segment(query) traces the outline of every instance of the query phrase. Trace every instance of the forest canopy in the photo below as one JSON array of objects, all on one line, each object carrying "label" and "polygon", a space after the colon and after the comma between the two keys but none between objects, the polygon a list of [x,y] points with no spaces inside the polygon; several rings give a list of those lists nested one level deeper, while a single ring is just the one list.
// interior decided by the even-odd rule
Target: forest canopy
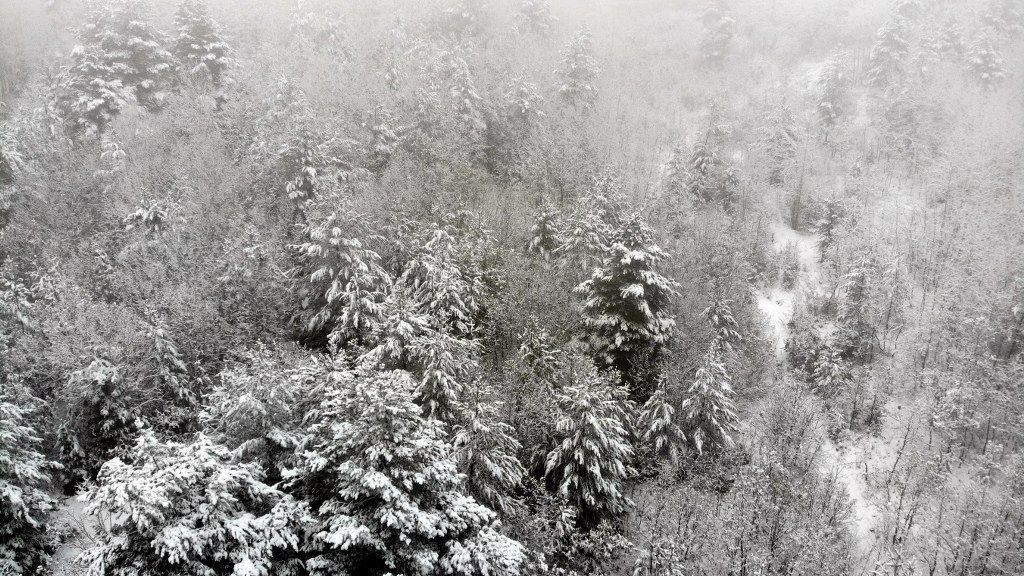
[{"label": "forest canopy", "polygon": [[1024,573],[1024,0],[607,0],[44,0],[0,0],[0,575],[385,576],[1007,575]]}]

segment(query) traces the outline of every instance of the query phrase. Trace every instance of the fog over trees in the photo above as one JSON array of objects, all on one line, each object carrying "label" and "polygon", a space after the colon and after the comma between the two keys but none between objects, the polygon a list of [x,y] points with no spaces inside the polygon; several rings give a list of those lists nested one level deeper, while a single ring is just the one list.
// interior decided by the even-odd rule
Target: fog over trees
[{"label": "fog over trees", "polygon": [[0,576],[442,576],[1007,576],[1024,574],[1024,0],[0,0]]}]

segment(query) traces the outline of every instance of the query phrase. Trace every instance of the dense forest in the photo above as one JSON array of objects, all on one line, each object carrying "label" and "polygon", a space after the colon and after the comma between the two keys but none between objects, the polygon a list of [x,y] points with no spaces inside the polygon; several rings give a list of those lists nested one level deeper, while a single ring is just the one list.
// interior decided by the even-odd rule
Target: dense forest
[{"label": "dense forest", "polygon": [[1018,0],[79,0],[0,0],[0,575],[468,576],[996,576],[1024,574],[1024,1]]}]

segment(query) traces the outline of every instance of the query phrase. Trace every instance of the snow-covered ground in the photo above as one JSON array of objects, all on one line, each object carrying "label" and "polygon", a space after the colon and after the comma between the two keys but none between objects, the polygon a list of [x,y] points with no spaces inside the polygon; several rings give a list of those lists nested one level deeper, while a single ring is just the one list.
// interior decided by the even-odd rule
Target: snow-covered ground
[{"label": "snow-covered ground", "polygon": [[77,557],[85,548],[89,546],[98,528],[94,518],[85,514],[86,502],[78,496],[64,499],[53,515],[52,521],[55,525],[70,528],[74,532],[72,536],[60,545],[53,556],[54,576],[77,576],[86,572],[85,568],[74,562]]},{"label": "snow-covered ground", "polygon": [[[794,230],[780,222],[772,226],[773,246],[776,252],[780,253],[792,246],[797,255],[800,268],[799,277],[793,289],[787,289],[778,284],[762,290],[755,295],[758,306],[767,321],[775,341],[776,355],[780,364],[785,362],[785,343],[789,337],[788,325],[800,300],[808,295],[820,293],[822,280],[818,259],[818,239],[816,235]],[[836,473],[838,479],[846,488],[851,501],[853,518],[851,528],[857,544],[857,561],[862,569],[869,569],[873,561],[872,557],[882,516],[878,506],[873,503],[865,478],[864,465],[869,452],[852,447],[838,447],[829,437],[823,437],[821,471],[826,474]]]}]

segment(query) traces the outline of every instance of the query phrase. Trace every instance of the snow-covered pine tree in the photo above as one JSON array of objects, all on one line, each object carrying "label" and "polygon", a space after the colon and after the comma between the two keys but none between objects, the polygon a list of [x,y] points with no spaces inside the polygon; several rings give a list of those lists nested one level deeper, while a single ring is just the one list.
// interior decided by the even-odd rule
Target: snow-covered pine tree
[{"label": "snow-covered pine tree", "polygon": [[370,133],[370,140],[367,146],[367,156],[365,164],[366,169],[379,176],[381,175],[390,163],[392,157],[398,150],[401,143],[401,134],[403,130],[394,116],[388,109],[382,106],[377,106],[369,115],[364,125]]},{"label": "snow-covered pine tree", "polygon": [[734,317],[731,310],[732,300],[718,298],[702,312],[704,317],[713,330],[713,339],[723,354],[731,353],[734,345],[742,341],[742,337],[739,331],[739,326]]},{"label": "snow-covered pine tree", "polygon": [[206,76],[215,87],[219,87],[225,79],[228,68],[232,65],[231,48],[224,40],[221,27],[210,15],[205,0],[185,0],[179,4],[175,19],[178,34],[174,47],[175,55],[185,66],[189,74]]},{"label": "snow-covered pine tree", "polygon": [[26,394],[15,389],[5,378],[0,384],[0,575],[25,576],[48,573],[46,569],[53,546],[45,524],[48,515],[57,507],[48,492],[53,474],[59,467],[41,454],[42,440],[32,426],[32,409]]},{"label": "snow-covered pine tree", "polygon": [[314,576],[351,573],[370,574],[398,573],[473,576],[512,576],[518,574],[525,555],[522,545],[496,532],[495,513],[464,493],[463,480],[446,440],[443,422],[423,417],[420,407],[413,402],[415,384],[410,374],[399,370],[336,377],[337,388],[329,392],[300,467],[292,472],[292,487],[307,497],[317,514],[317,523],[310,533],[310,556],[305,567]]},{"label": "snow-covered pine tree", "polygon": [[507,397],[508,421],[513,425],[517,437],[524,448],[522,460],[534,475],[543,475],[548,452],[553,448],[556,413],[556,401],[554,390],[558,376],[563,366],[563,354],[555,345],[547,331],[533,317],[527,322],[516,357],[511,366],[512,377],[510,382],[511,388]]},{"label": "snow-covered pine tree", "polygon": [[624,484],[634,472],[632,465],[634,450],[629,441],[632,406],[621,386],[609,374],[599,372],[588,360],[576,358],[572,382],[556,395],[562,414],[557,423],[557,431],[562,439],[547,456],[546,475],[556,486],[559,494],[580,511],[580,523],[585,526],[596,525],[600,520],[617,516],[625,511],[630,502],[624,491]]},{"label": "snow-covered pine tree", "polygon": [[874,43],[871,48],[867,70],[867,82],[869,86],[879,89],[887,89],[897,83],[903,76],[909,51],[909,44],[907,38],[907,25],[905,20],[898,16],[893,16],[879,29]]},{"label": "snow-covered pine tree", "polygon": [[87,22],[80,33],[80,41],[95,48],[103,63],[115,72],[124,87],[131,89],[137,102],[151,111],[162,107],[168,89],[172,82],[176,63],[174,57],[165,47],[169,43],[167,38],[148,21],[147,10],[143,0],[111,0],[104,2],[97,2],[90,6]]},{"label": "snow-covered pine tree", "polygon": [[428,232],[426,241],[422,244],[397,281],[411,289],[411,293],[420,306],[420,312],[432,318],[435,327],[460,337],[472,336],[482,310],[479,305],[481,298],[478,285],[468,278],[474,271],[461,269],[456,259],[456,241],[445,228],[435,227]]},{"label": "snow-covered pine tree", "polygon": [[713,340],[695,377],[687,392],[688,398],[680,405],[680,411],[684,424],[683,429],[699,454],[711,447],[731,446],[733,442],[731,436],[737,429],[738,418],[732,398],[733,392],[730,377],[723,363],[722,357],[723,351],[717,340]]},{"label": "snow-covered pine tree", "polygon": [[869,357],[875,346],[876,330],[873,320],[871,289],[872,278],[877,272],[877,267],[874,261],[869,258],[861,258],[842,276],[842,298],[839,304],[838,319],[841,325],[838,339],[845,355],[861,358]]},{"label": "snow-covered pine tree", "polygon": [[768,115],[760,142],[769,163],[768,178],[769,184],[776,186],[783,186],[794,179],[796,175],[798,149],[801,143],[801,137],[793,113],[788,106],[783,105],[771,111]]},{"label": "snow-covered pine tree", "polygon": [[488,390],[481,382],[473,386],[473,397],[467,400],[465,409],[461,411],[453,436],[454,456],[462,472],[466,475],[469,492],[476,499],[499,513],[504,514],[511,512],[515,504],[514,491],[519,487],[526,472],[517,456],[522,446],[512,435],[514,431],[512,427],[498,418],[499,405],[488,397]]},{"label": "snow-covered pine tree", "polygon": [[840,350],[828,347],[818,352],[812,376],[814,390],[826,397],[831,397],[840,392],[850,377],[846,363],[842,358]]},{"label": "snow-covered pine tree", "polygon": [[829,199],[824,202],[822,218],[818,222],[816,231],[819,237],[818,245],[819,249],[819,260],[824,262],[829,251],[836,244],[836,234],[843,221],[845,214],[845,210],[842,201],[838,199]]},{"label": "snow-covered pine tree", "polygon": [[847,113],[849,83],[843,62],[845,60],[841,54],[835,53],[824,63],[816,79],[817,99],[818,99],[817,110],[819,119],[826,130],[835,126],[843,115]]},{"label": "snow-covered pine tree", "polygon": [[734,202],[739,182],[739,174],[731,161],[723,157],[725,139],[728,133],[726,127],[717,123],[714,117],[717,113],[713,111],[712,118],[706,131],[695,141],[689,157],[687,171],[688,177],[685,188],[687,194],[700,204],[720,203],[726,208]]},{"label": "snow-covered pine tree", "polygon": [[631,386],[631,393],[640,397],[647,397],[639,382],[634,381],[637,362],[642,357],[655,355],[672,334],[676,322],[669,316],[669,305],[677,284],[657,272],[657,265],[666,255],[653,241],[651,232],[636,213],[624,222],[616,231],[600,267],[595,269],[591,277],[576,287],[575,291],[582,299],[583,323],[592,349],[597,359],[604,365],[615,368]]},{"label": "snow-covered pine tree", "polygon": [[566,45],[562,53],[563,58],[561,66],[556,72],[560,83],[558,89],[559,96],[567,103],[574,107],[585,110],[593,107],[596,102],[598,91],[597,82],[600,71],[594,56],[590,32],[581,28]]},{"label": "snow-covered pine tree", "polygon": [[531,236],[527,248],[527,252],[540,255],[546,261],[553,255],[560,245],[564,225],[559,212],[546,204],[541,206],[540,212],[531,228]]},{"label": "snow-covered pine tree", "polygon": [[188,369],[171,335],[166,321],[161,316],[154,316],[146,326],[145,333],[152,343],[152,350],[148,359],[151,363],[154,370],[152,377],[153,382],[171,398],[193,404],[197,401],[195,395],[190,389],[187,381],[188,377]]},{"label": "snow-covered pine tree", "polygon": [[71,55],[72,64],[61,72],[59,85],[55,96],[54,105],[72,133],[82,135],[101,135],[109,124],[134,97],[131,89],[123,84],[124,73],[122,65],[110,62],[100,48],[90,45],[76,46]]},{"label": "snow-covered pine tree", "polygon": [[13,183],[16,175],[23,171],[27,165],[25,156],[20,149],[15,128],[7,122],[0,120],[0,187],[6,187]]},{"label": "snow-covered pine tree", "polygon": [[995,87],[1005,79],[1006,73],[1004,60],[999,54],[992,39],[987,37],[982,37],[971,43],[965,55],[965,64],[968,71],[975,80],[982,86],[990,89]]},{"label": "snow-covered pine tree", "polygon": [[116,454],[118,450],[130,446],[143,423],[138,409],[139,399],[129,395],[119,367],[102,358],[95,358],[88,367],[72,372],[61,393],[68,405],[68,411],[57,432],[60,458],[68,473],[68,484],[73,486],[79,483],[92,481],[103,463]]},{"label": "snow-covered pine tree", "polygon": [[413,362],[421,375],[420,382],[415,392],[417,400],[423,407],[425,417],[436,418],[449,423],[454,422],[459,412],[459,405],[475,366],[478,347],[475,341],[456,337],[441,330],[414,339],[410,348]]},{"label": "snow-covered pine tree", "polygon": [[669,402],[663,379],[640,410],[638,415],[636,429],[642,443],[656,457],[667,456],[673,463],[678,460],[680,447],[685,445],[686,439],[684,434],[674,421],[675,409]]},{"label": "snow-covered pine tree", "polygon": [[517,15],[519,21],[517,25],[518,30],[532,33],[547,37],[550,32],[551,26],[556,19],[550,14],[550,0],[521,0],[520,7]]},{"label": "snow-covered pine tree", "polygon": [[682,198],[686,192],[689,179],[689,157],[685,149],[684,145],[676,145],[665,168],[664,179],[665,190],[670,198]]},{"label": "snow-covered pine tree", "polygon": [[312,523],[307,506],[261,481],[261,473],[255,464],[235,462],[227,448],[214,444],[202,434],[192,443],[160,442],[150,431],[138,438],[128,465],[118,457],[106,463],[100,472],[96,486],[88,491],[86,513],[102,516],[107,529],[98,531],[95,544],[82,553],[81,562],[88,564],[90,573],[99,576],[206,576],[212,574],[296,574],[300,564],[294,557],[304,529]]},{"label": "snow-covered pine tree", "polygon": [[360,357],[360,363],[373,367],[385,369],[411,369],[414,354],[413,347],[415,342],[423,338],[430,338],[435,332],[430,317],[420,311],[420,305],[411,294],[411,289],[397,282],[383,302],[379,319],[374,323],[368,341],[371,349]]},{"label": "snow-covered pine tree", "polygon": [[701,17],[705,27],[705,32],[700,45],[701,57],[706,64],[714,66],[721,66],[728,56],[735,33],[735,20],[730,16],[724,0],[712,0],[705,9]]},{"label": "snow-covered pine tree", "polygon": [[225,445],[239,459],[258,463],[268,476],[270,483],[280,480],[280,474],[284,467],[290,464],[302,436],[301,421],[308,413],[305,408],[312,402],[314,382],[319,373],[319,367],[298,350],[285,347],[273,348],[260,344],[243,353],[241,361],[228,367],[220,373],[216,383],[204,399],[204,407],[200,417],[204,430],[216,443]]},{"label": "snow-covered pine tree", "polygon": [[344,223],[336,211],[318,223],[304,225],[302,233],[303,243],[290,246],[297,258],[297,265],[290,270],[291,290],[298,300],[298,310],[292,319],[306,340],[319,343],[325,336],[332,346],[340,346],[352,340],[361,341],[367,336],[382,312],[382,304],[392,282],[390,275],[381,267],[378,253],[365,247],[359,239],[346,237],[343,232]]}]

